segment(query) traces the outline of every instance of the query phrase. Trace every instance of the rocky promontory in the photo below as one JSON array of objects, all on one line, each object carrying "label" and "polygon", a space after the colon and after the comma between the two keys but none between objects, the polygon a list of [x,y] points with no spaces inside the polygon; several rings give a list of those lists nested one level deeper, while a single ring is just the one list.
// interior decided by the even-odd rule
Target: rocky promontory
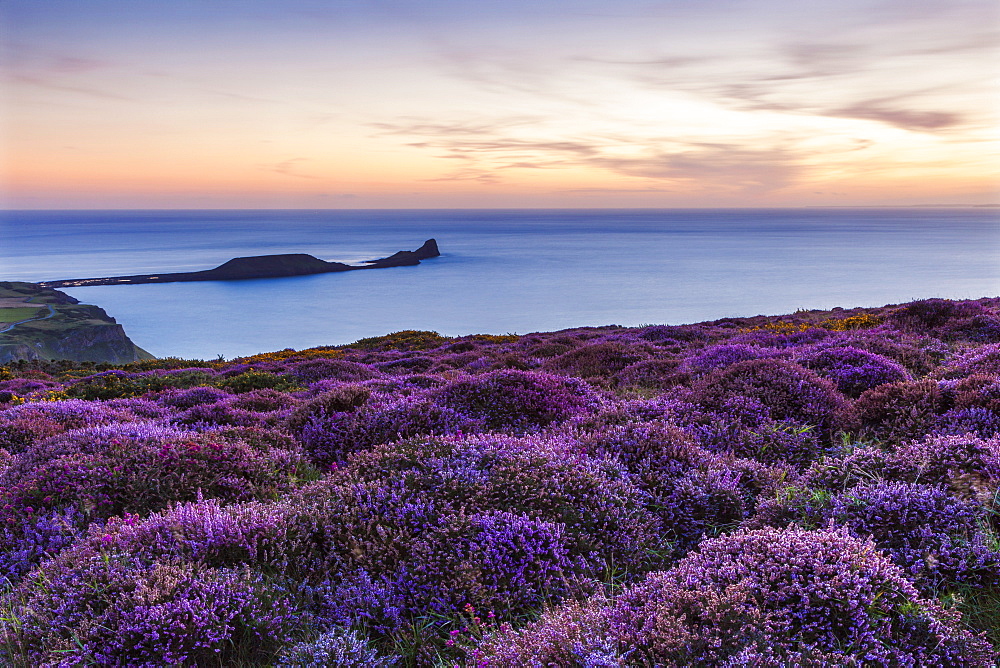
[{"label": "rocky promontory", "polygon": [[93,305],[80,304],[78,300],[60,291],[37,284],[24,282],[0,282],[0,364],[18,360],[68,360],[80,362],[104,362],[118,364],[154,358],[151,354],[135,345],[128,337],[121,326],[101,308]]},{"label": "rocky promontory", "polygon": [[49,288],[182,282],[274,278],[351,271],[356,270],[418,265],[421,260],[440,256],[435,239],[429,239],[416,251],[400,251],[386,258],[368,260],[360,265],[350,265],[338,262],[325,261],[308,254],[281,254],[234,258],[215,268],[196,272],[166,273],[94,278],[68,279],[41,282],[37,285]]}]

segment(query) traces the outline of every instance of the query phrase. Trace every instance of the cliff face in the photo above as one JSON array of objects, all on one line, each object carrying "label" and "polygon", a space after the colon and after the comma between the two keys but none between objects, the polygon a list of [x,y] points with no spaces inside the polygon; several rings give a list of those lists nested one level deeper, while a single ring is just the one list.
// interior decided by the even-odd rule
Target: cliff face
[{"label": "cliff face", "polygon": [[[121,326],[101,308],[91,305],[79,304],[78,300],[62,292],[30,283],[0,281],[0,364],[18,360],[42,359],[122,363],[154,358],[151,354],[136,346],[128,337]],[[29,320],[13,321],[17,316],[4,317],[5,310],[9,313],[21,313],[25,306],[40,306]]]}]

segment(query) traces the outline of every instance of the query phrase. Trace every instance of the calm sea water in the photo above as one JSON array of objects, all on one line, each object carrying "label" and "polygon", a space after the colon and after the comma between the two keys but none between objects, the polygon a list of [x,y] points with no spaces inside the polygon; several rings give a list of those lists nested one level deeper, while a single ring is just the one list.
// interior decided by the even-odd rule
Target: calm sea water
[{"label": "calm sea water", "polygon": [[82,301],[98,304],[123,324],[133,341],[156,355],[195,358],[231,357],[269,350],[336,344],[404,329],[430,329],[447,335],[544,331],[586,325],[676,324],[733,316],[788,313],[797,309],[884,305],[928,297],[969,298],[1000,295],[1000,211],[987,209],[701,209],[695,210],[121,211],[24,211],[0,213],[0,280],[43,280],[206,269],[238,256],[301,252],[329,260],[358,261],[418,247],[426,238],[436,237],[443,255],[418,266],[267,280],[92,287],[65,290]]}]

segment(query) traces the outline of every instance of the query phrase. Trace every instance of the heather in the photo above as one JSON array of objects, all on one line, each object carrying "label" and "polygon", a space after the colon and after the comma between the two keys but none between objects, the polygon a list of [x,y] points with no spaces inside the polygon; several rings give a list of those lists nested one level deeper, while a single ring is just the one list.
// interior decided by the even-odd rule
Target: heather
[{"label": "heather", "polygon": [[445,337],[433,332],[405,331],[338,346],[272,352],[234,360],[146,360],[122,366],[37,361],[0,368],[0,661],[3,665],[214,666],[774,666],[797,665],[992,666],[1000,643],[1000,299],[954,302],[936,299],[895,306],[736,319],[681,326],[595,327],[525,335]]}]

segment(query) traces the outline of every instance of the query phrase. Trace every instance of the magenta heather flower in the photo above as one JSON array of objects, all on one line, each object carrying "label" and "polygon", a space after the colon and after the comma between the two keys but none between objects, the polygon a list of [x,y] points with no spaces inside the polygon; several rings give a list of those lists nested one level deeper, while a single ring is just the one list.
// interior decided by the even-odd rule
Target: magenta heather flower
[{"label": "magenta heather flower", "polygon": [[613,602],[595,598],[591,603],[557,609],[520,631],[502,630],[479,649],[486,666],[547,665],[581,665],[580,656],[600,653],[614,663],[604,665],[761,665],[778,666],[783,659],[814,659],[838,665],[959,666],[990,667],[997,654],[984,639],[965,630],[957,617],[928,599],[922,599],[901,571],[867,541],[853,537],[844,530],[765,529],[708,540],[671,570],[650,575],[647,580],[626,590]]},{"label": "magenta heather flower", "polygon": [[194,563],[145,561],[117,553],[98,555],[84,548],[67,552],[24,579],[10,597],[10,615],[0,623],[0,659],[5,648],[16,648],[33,665],[76,665],[143,666],[225,664],[239,660],[268,663],[301,623],[302,613],[296,609],[296,595],[277,581],[270,581],[248,569],[211,569]]},{"label": "magenta heather flower", "polygon": [[705,375],[693,385],[694,396],[708,410],[722,409],[727,401],[738,395],[757,400],[768,409],[770,417],[776,420],[790,420],[805,425],[812,425],[821,439],[829,439],[837,429],[843,426],[849,406],[844,396],[827,380],[795,363],[777,359],[755,359],[736,363]]},{"label": "magenta heather flower", "polygon": [[454,381],[429,395],[434,400],[483,424],[485,429],[517,434],[523,434],[590,410],[595,401],[594,393],[587,384],[579,380],[537,372],[513,370],[503,370]]}]

